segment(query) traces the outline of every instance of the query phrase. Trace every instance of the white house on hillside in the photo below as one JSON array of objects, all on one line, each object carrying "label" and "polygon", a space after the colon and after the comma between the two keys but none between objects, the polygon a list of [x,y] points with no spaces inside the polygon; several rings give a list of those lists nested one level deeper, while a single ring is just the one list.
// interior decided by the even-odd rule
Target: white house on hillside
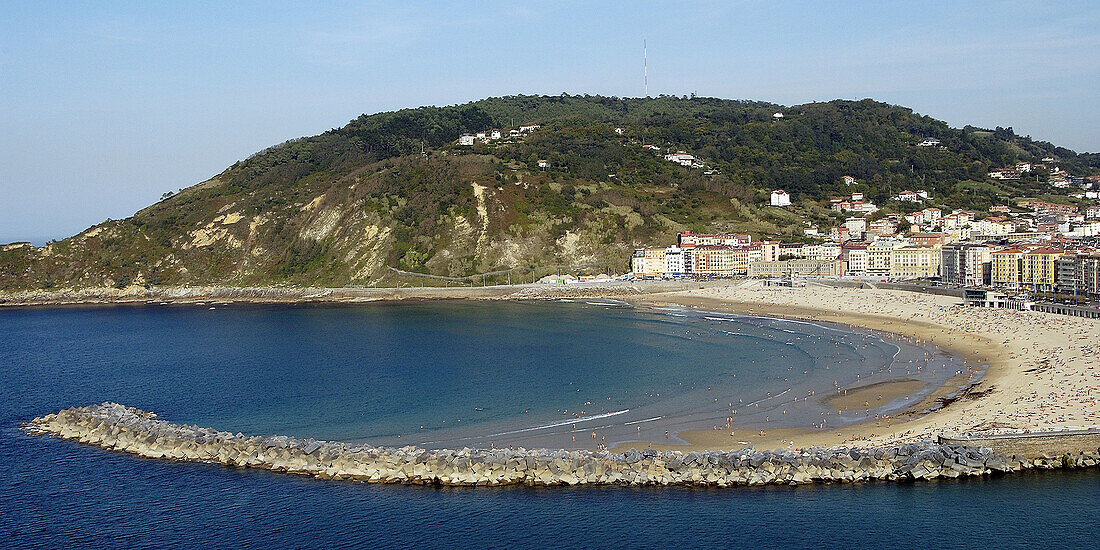
[{"label": "white house on hillside", "polygon": [[789,206],[791,202],[789,193],[781,189],[772,191],[770,201],[771,206]]},{"label": "white house on hillside", "polygon": [[466,146],[470,146],[474,145],[475,139],[473,135],[467,134],[462,134],[459,139],[459,145]]},{"label": "white house on hillside", "polygon": [[1020,173],[1013,169],[1006,169],[994,169],[987,173],[989,178],[1001,180],[1020,180]]},{"label": "white house on hillside", "polygon": [[693,165],[695,161],[695,157],[682,151],[672,154],[668,154],[664,156],[665,160],[689,167]]},{"label": "white house on hillside", "polygon": [[850,217],[845,220],[843,227],[856,237],[862,238],[863,233],[867,231],[867,222],[866,218],[860,217]]},{"label": "white house on hillside", "polygon": [[905,190],[900,193],[894,197],[894,200],[905,202],[910,202],[917,203],[921,202],[921,197],[918,193],[909,190]]}]

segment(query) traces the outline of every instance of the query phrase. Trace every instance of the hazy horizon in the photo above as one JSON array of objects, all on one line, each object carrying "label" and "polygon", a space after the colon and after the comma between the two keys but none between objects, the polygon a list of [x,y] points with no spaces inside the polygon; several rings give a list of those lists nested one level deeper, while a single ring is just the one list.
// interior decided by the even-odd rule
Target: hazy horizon
[{"label": "hazy horizon", "polygon": [[268,145],[342,126],[357,115],[425,105],[449,105],[500,95],[565,93],[642,97],[642,40],[648,43],[649,93],[759,100],[791,105],[836,99],[872,99],[908,107],[954,126],[1013,127],[1017,133],[1083,152],[1100,150],[1100,114],[1094,92],[1100,88],[1099,6],[1084,1],[1039,7],[1026,2],[922,3],[859,2],[837,9],[811,2],[773,3],[749,1],[702,3],[678,6],[642,2],[625,6],[572,2],[537,5],[487,2],[469,6],[414,3],[399,6],[346,4],[288,7],[241,3],[228,6],[145,6],[13,5],[0,25],[0,160],[5,168],[0,181],[0,242],[60,240],[107,218],[123,218],[156,201],[163,192],[194,185]]}]

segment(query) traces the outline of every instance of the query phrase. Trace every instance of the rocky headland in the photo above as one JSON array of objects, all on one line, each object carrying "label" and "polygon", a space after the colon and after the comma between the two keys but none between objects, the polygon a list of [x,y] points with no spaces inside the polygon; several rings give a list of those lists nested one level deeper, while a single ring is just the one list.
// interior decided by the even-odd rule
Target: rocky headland
[{"label": "rocky headland", "polygon": [[168,422],[147,411],[108,402],[102,404],[71,408],[33,419],[22,426],[28,434],[46,434],[106,449],[154,459],[215,463],[233,467],[256,468],[326,479],[384,483],[461,486],[534,485],[638,485],[727,486],[921,480],[993,475],[1035,469],[1095,467],[1100,461],[1100,432],[1078,434],[1072,450],[1060,445],[1058,454],[1048,454],[1030,444],[1025,454],[1008,454],[1013,446],[1004,443],[1001,453],[989,448],[928,441],[863,448],[839,447],[781,451],[742,450],[688,452],[646,449],[625,452],[527,449],[436,449],[376,447],[280,436],[254,436]]}]

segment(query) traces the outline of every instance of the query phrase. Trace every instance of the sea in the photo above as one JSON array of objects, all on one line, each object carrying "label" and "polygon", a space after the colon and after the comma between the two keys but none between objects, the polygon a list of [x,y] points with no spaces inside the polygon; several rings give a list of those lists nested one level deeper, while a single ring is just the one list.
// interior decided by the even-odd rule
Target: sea
[{"label": "sea", "polygon": [[[932,482],[723,489],[655,488],[438,488],[335,482],[213,465],[148,460],[20,432],[20,422],[70,406],[112,401],[156,412],[161,419],[256,435],[276,434],[392,446],[589,448],[674,443],[685,429],[720,429],[731,433],[786,427],[826,429],[897,411],[942,385],[982,376],[985,366],[968,364],[948,350],[869,329],[700,311],[686,307],[637,307],[614,301],[376,303],[352,306],[203,304],[2,309],[0,317],[0,548],[442,547],[455,545],[561,547],[791,547],[884,544],[903,546],[1081,547],[1096,544],[1100,478],[1097,472],[1032,472],[1014,476]],[[821,398],[861,385],[898,379],[921,381],[924,389],[909,397],[870,404],[865,411],[831,411]]]}]

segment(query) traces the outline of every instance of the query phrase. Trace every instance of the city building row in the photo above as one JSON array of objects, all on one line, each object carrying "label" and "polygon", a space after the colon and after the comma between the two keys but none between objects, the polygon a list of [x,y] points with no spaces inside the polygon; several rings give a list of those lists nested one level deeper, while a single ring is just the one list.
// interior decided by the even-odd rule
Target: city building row
[{"label": "city building row", "polygon": [[688,232],[679,235],[675,246],[636,249],[631,260],[632,275],[641,279],[677,278],[727,278],[738,277],[771,278],[813,277],[834,278],[844,277],[873,280],[919,280],[938,279],[947,286],[990,287],[1016,292],[1073,294],[1100,300],[1100,250],[1065,243],[1000,244],[973,242],[950,242],[946,233],[920,233],[904,236],[895,234],[878,236],[874,240],[816,244],[765,242],[752,242],[748,235],[728,234],[696,234]]}]

